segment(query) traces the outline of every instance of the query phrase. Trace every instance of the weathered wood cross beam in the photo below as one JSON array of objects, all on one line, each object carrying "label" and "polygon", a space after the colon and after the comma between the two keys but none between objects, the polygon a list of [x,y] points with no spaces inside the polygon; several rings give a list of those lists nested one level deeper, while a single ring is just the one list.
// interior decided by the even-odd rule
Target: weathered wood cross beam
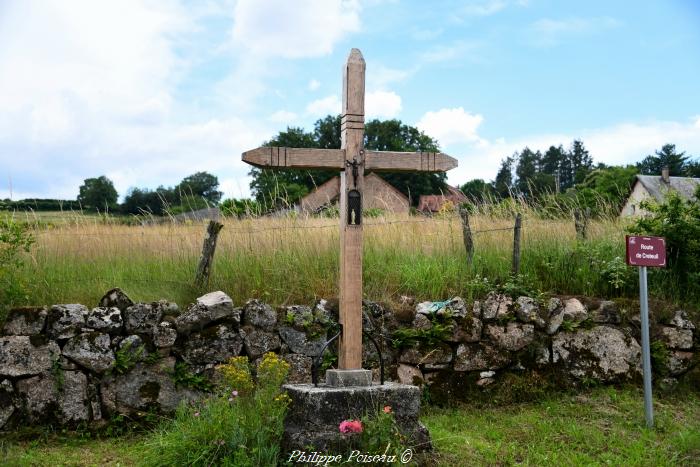
[{"label": "weathered wood cross beam", "polygon": [[359,49],[352,49],[344,69],[343,80],[343,101],[341,121],[341,149],[312,149],[277,147],[261,147],[243,153],[243,161],[261,168],[334,169],[341,171],[340,208],[340,303],[339,320],[342,326],[342,332],[339,350],[339,369],[344,370],[360,369],[362,365],[362,214],[364,175],[365,171],[443,172],[457,167],[457,160],[443,153],[425,152],[414,152],[367,151],[363,149],[364,135],[365,62]]}]

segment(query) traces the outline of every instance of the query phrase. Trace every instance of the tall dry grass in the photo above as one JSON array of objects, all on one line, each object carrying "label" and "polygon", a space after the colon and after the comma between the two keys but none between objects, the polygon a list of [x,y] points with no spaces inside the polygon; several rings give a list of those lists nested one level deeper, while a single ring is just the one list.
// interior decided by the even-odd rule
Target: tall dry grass
[{"label": "tall dry grass", "polygon": [[[192,285],[205,231],[205,224],[120,225],[101,218],[87,216],[56,224],[33,223],[36,243],[22,272],[30,285],[27,301],[36,304],[78,302],[93,306],[106,289],[120,286],[134,299],[147,301],[165,298],[183,304],[190,302],[201,292]],[[471,216],[471,227],[474,232],[475,254],[473,264],[467,264],[463,243],[461,222],[456,213],[447,213],[431,218],[416,216],[392,216],[364,219],[364,295],[370,300],[390,300],[401,294],[436,300],[458,295],[468,298],[479,295],[496,284],[510,281],[513,219],[507,213],[477,212]],[[227,219],[219,237],[211,280],[206,290],[222,289],[238,303],[255,296],[276,304],[311,302],[318,297],[336,297],[339,251],[338,220],[330,218],[286,218]],[[616,288],[599,270],[624,255],[623,228],[615,218],[590,223],[588,241],[577,242],[572,219],[543,219],[536,211],[523,208],[521,285],[536,290],[555,293],[600,295],[625,294],[629,283]]]}]

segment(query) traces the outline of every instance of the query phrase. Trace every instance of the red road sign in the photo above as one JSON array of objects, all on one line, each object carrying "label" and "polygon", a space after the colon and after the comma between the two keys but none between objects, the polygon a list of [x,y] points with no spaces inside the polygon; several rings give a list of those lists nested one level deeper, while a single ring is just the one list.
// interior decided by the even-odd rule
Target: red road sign
[{"label": "red road sign", "polygon": [[662,267],[666,267],[666,254],[665,239],[662,237],[636,236],[626,235],[626,261],[628,265],[635,266]]}]

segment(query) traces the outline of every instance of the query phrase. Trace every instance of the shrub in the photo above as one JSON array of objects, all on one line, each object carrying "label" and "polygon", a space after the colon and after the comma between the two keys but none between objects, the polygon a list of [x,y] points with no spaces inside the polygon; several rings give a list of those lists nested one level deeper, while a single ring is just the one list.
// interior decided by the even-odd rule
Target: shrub
[{"label": "shrub", "polygon": [[34,238],[28,230],[26,225],[20,224],[9,218],[0,219],[0,323],[4,320],[7,307],[16,303],[25,298],[25,286],[18,273],[23,263],[22,252],[29,252],[31,246],[34,242]]},{"label": "shrub", "polygon": [[281,388],[290,366],[273,353],[267,353],[258,367],[257,381],[253,381],[247,357],[234,357],[226,364],[218,368],[221,378],[217,394],[199,402],[180,406],[173,420],[161,427],[146,444],[144,464],[158,466],[183,465],[227,465],[244,466],[277,465],[284,418],[290,398]]},{"label": "shrub", "polygon": [[[649,212],[648,216],[638,218],[629,229],[630,233],[665,237],[666,241],[669,271],[679,281],[681,286],[687,285],[697,287],[697,283],[700,278],[700,202],[693,200],[684,200],[676,192],[670,192],[663,203],[657,203],[646,201],[641,203],[641,208]],[[694,292],[698,292],[697,288]]]}]

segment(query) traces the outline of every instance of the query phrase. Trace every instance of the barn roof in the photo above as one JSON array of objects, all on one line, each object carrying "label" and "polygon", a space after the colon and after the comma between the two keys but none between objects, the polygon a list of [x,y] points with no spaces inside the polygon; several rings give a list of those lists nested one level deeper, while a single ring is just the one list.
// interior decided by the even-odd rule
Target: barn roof
[{"label": "barn roof", "polygon": [[665,196],[669,189],[675,191],[683,198],[688,200],[692,199],[698,186],[700,186],[700,178],[682,177],[669,176],[669,183],[664,182],[662,176],[650,175],[637,175],[637,182],[641,183],[648,193],[652,196],[659,202],[663,202]]}]

